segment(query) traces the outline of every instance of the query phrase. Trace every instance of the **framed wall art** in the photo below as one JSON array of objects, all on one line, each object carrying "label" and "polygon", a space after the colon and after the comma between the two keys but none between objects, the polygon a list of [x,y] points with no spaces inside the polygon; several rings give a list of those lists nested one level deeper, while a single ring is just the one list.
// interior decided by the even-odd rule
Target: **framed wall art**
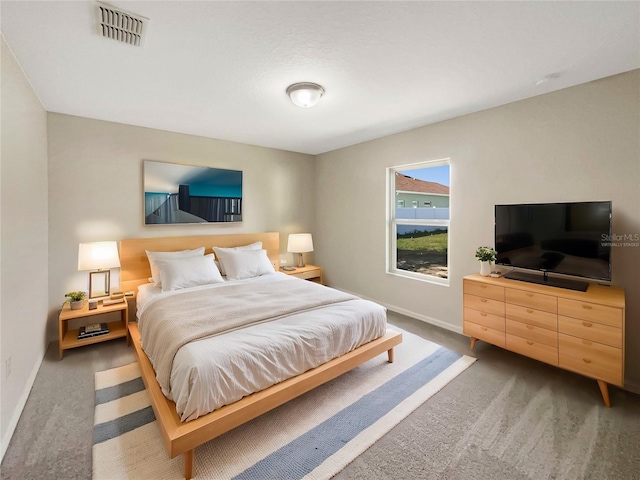
[{"label": "framed wall art", "polygon": [[242,171],[177,164],[145,160],[143,166],[144,209],[145,225],[172,224],[196,224],[238,222],[242,222]]}]

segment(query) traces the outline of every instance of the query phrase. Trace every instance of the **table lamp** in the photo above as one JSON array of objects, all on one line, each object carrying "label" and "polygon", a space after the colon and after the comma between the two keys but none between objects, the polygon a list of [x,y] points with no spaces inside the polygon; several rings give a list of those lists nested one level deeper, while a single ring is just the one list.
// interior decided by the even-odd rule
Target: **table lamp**
[{"label": "table lamp", "polygon": [[110,295],[110,268],[118,268],[120,265],[116,241],[105,241],[103,242],[80,243],[78,255],[78,271],[93,270],[90,274],[89,298],[104,297]]},{"label": "table lamp", "polygon": [[300,234],[290,234],[288,238],[288,244],[287,251],[293,253],[298,253],[298,262],[297,267],[300,268],[305,266],[302,253],[309,252],[313,251],[313,246],[312,235],[309,233],[304,233]]}]

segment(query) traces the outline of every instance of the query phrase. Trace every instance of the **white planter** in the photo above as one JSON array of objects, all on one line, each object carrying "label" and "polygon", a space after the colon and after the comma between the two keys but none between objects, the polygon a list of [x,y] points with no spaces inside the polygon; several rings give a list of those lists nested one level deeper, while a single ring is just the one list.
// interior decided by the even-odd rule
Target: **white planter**
[{"label": "white planter", "polygon": [[492,270],[492,266],[491,262],[487,261],[481,261],[480,270],[480,275],[485,276],[489,276]]},{"label": "white planter", "polygon": [[77,301],[72,301],[70,302],[70,306],[71,310],[73,310],[82,309],[84,305],[84,300],[79,300]]}]

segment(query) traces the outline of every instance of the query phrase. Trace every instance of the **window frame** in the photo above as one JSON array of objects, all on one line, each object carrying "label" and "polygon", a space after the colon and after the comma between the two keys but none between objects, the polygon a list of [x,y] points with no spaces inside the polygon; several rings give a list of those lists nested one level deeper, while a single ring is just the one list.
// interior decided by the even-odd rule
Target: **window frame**
[{"label": "window frame", "polygon": [[[387,208],[386,231],[386,273],[414,280],[446,286],[450,286],[450,279],[452,275],[449,256],[451,241],[451,196],[449,196],[449,220],[435,219],[396,219],[396,194],[395,181],[397,172],[405,172],[409,170],[414,170],[449,165],[449,179],[451,185],[451,162],[449,158],[435,160],[426,161],[390,167],[386,168],[387,182]],[[412,225],[442,227],[447,227],[447,266],[448,270],[447,279],[423,273],[412,272],[397,268],[397,225]]]}]

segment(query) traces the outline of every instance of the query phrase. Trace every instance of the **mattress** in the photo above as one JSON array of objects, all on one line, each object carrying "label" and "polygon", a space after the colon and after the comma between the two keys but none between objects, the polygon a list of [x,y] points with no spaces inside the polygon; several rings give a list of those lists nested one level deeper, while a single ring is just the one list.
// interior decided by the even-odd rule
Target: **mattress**
[{"label": "mattress", "polygon": [[[386,330],[386,310],[381,306],[366,300],[357,298],[279,317],[274,319],[186,344],[177,351],[172,364],[170,378],[170,391],[166,393],[168,398],[176,403],[176,409],[182,421],[189,421],[223,406],[327,362],[383,335]],[[162,298],[197,290],[218,289],[223,287],[226,283],[189,288],[172,292],[164,292],[151,286],[143,286],[138,293],[138,309],[140,321],[153,322],[143,314],[148,306]],[[237,281],[233,283],[279,282],[284,291],[291,282],[306,281],[277,272],[251,279]]]}]

